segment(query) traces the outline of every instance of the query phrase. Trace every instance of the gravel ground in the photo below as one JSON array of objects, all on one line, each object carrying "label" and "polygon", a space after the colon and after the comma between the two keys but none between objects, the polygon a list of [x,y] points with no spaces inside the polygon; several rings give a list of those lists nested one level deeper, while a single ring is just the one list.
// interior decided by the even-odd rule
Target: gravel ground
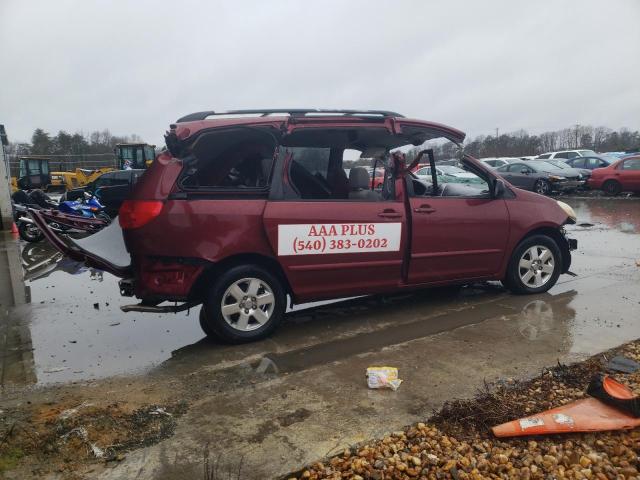
[{"label": "gravel ground", "polygon": [[[536,378],[523,382],[510,379],[499,385],[488,386],[472,400],[450,402],[426,422],[412,425],[378,440],[346,450],[341,454],[309,466],[284,478],[301,479],[454,479],[508,478],[533,479],[624,479],[639,478],[640,430],[528,437],[517,439],[496,439],[490,432],[491,426],[549,409],[582,398],[591,377],[597,372],[604,371],[603,361],[618,353],[640,361],[640,340],[610,352],[570,366],[559,365],[545,370]],[[640,372],[628,375],[616,374],[615,378],[629,385],[637,394],[640,390]]]}]

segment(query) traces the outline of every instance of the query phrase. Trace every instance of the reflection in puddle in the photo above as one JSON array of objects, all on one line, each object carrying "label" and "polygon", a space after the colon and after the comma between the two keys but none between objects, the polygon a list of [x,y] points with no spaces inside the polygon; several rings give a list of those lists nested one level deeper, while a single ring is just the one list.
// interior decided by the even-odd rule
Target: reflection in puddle
[{"label": "reflection in puddle", "polygon": [[0,340],[3,344],[0,385],[61,382],[103,377],[157,367],[153,372],[191,372],[205,365],[216,375],[265,378],[303,370],[463,327],[470,339],[468,349],[489,330],[510,336],[514,345],[535,343],[553,352],[593,352],[640,336],[640,327],[632,320],[638,316],[637,268],[634,261],[640,258],[640,203],[633,200],[568,200],[576,210],[581,223],[594,225],[570,227],[581,248],[575,254],[572,269],[580,275],[577,279],[565,278],[547,294],[533,297],[507,295],[496,283],[461,290],[442,289],[390,296],[363,297],[330,304],[316,304],[288,313],[284,324],[274,336],[262,342],[241,346],[217,345],[203,339],[195,311],[177,314],[124,314],[118,309],[122,302],[115,277],[67,259],[45,243],[25,244],[5,236],[0,246]]}]

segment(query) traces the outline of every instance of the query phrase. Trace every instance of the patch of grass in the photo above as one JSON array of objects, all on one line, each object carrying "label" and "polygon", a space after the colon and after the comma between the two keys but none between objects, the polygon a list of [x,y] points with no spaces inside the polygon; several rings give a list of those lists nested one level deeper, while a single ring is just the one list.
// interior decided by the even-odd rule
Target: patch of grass
[{"label": "patch of grass", "polygon": [[7,447],[0,455],[0,473],[10,470],[16,467],[19,462],[24,456],[24,452],[20,448],[16,447]]}]

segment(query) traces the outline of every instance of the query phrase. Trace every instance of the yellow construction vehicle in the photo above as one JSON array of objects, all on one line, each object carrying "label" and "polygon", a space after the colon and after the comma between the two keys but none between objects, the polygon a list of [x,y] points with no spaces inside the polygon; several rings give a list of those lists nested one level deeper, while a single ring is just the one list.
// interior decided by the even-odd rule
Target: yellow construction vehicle
[{"label": "yellow construction vehicle", "polygon": [[35,156],[23,156],[19,158],[19,172],[17,177],[11,177],[11,184],[13,193],[19,189],[25,190],[36,189],[46,190],[51,183],[51,176],[49,170],[49,159],[45,157]]},{"label": "yellow construction vehicle", "polygon": [[92,170],[77,168],[73,172],[61,171],[51,172],[51,181],[49,189],[64,192],[75,188],[82,187],[93,181],[100,176],[105,173],[115,170],[114,168],[108,167],[103,167],[98,169]]},{"label": "yellow construction vehicle", "polygon": [[151,145],[143,143],[124,143],[116,145],[115,152],[118,162],[118,168],[122,170],[127,169],[145,169],[149,167],[155,158],[155,145]]}]

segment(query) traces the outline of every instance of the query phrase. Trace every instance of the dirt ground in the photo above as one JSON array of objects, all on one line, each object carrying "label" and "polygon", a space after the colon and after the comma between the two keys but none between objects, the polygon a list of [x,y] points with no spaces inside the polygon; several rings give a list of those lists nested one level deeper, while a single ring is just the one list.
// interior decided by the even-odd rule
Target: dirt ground
[{"label": "dirt ground", "polygon": [[[283,326],[269,339],[245,346],[220,346],[204,339],[197,322],[197,311],[174,315],[122,314],[117,307],[123,303],[114,278],[67,261],[43,244],[33,246],[6,239],[0,247],[0,384],[0,479],[34,478],[169,479],[202,478],[208,465],[210,478],[280,478],[322,460],[347,461],[339,453],[347,449],[354,458],[354,445],[374,445],[373,438],[420,447],[423,436],[446,436],[460,445],[471,440],[456,429],[455,417],[418,426],[444,406],[461,406],[450,400],[472,398],[487,382],[494,389],[541,377],[540,372],[559,363],[570,365],[640,337],[640,267],[640,200],[567,199],[576,209],[580,221],[569,230],[579,242],[572,269],[578,277],[564,275],[550,293],[534,296],[513,296],[494,283],[397,295],[359,298],[326,305],[313,305],[288,313]],[[397,366],[404,381],[397,392],[366,389],[365,367],[378,364]],[[529,444],[517,443],[500,473],[517,467]],[[511,444],[492,440],[475,425],[480,439],[492,448],[509,450]],[[391,435],[413,424],[417,444]],[[544,401],[564,400],[580,393],[580,385]],[[636,436],[620,439],[637,453]],[[538,440],[543,460],[553,446]],[[455,471],[461,479],[467,471],[463,459]],[[433,472],[444,467],[441,454]],[[519,383],[521,394],[533,384]]]}]

